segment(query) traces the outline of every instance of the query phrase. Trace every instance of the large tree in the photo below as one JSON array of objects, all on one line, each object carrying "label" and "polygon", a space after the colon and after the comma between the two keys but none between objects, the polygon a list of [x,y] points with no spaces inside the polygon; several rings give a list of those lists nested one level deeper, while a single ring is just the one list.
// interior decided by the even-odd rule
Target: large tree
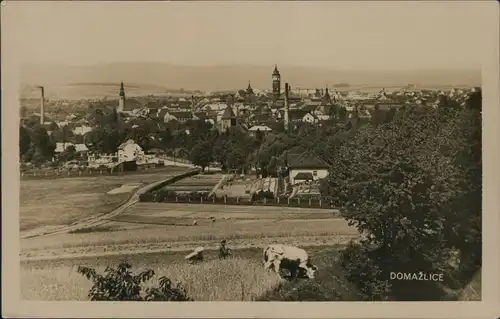
[{"label": "large tree", "polygon": [[201,167],[203,172],[205,169],[213,161],[212,150],[212,146],[210,142],[202,142],[194,146],[190,153],[189,159],[193,164]]},{"label": "large tree", "polygon": [[460,115],[444,117],[439,115],[439,110],[425,107],[406,107],[398,112],[392,122],[378,127],[368,125],[361,127],[353,137],[343,142],[336,153],[336,164],[330,171],[326,187],[323,188],[323,196],[333,201],[336,206],[342,207],[341,214],[364,235],[363,243],[377,250],[386,271],[415,271],[440,269],[448,257],[446,248],[451,248],[449,242],[450,236],[446,230],[451,227],[456,203],[463,199],[465,177],[463,169],[455,163],[457,151],[471,145],[464,144],[464,140],[456,137]]},{"label": "large tree", "polygon": [[32,129],[30,133],[31,146],[34,150],[34,155],[37,160],[37,163],[41,163],[52,158],[54,155],[55,147],[55,143],[51,139],[48,134],[46,129],[42,125],[36,124]]},{"label": "large tree", "polygon": [[370,256],[387,273],[391,271],[445,271],[449,270],[449,253],[456,249],[461,253],[460,264],[462,273],[472,272],[480,265],[481,251],[481,92],[470,95],[465,107],[459,108],[453,102],[451,106],[442,103],[438,109],[423,106],[417,107],[406,106],[394,114],[391,122],[376,126],[370,125],[363,126],[353,135],[341,141],[334,148],[335,164],[322,188],[322,195],[341,208],[341,214],[364,234],[362,251]]}]

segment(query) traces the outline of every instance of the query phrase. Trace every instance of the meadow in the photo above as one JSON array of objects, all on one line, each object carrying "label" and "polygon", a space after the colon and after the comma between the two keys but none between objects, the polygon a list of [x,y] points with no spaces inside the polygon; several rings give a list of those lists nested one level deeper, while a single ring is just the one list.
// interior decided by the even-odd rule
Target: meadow
[{"label": "meadow", "polygon": [[139,252],[144,251],[189,250],[198,245],[214,248],[221,239],[226,239],[239,248],[260,247],[272,242],[280,242],[292,244],[301,244],[320,245],[345,243],[359,235],[356,229],[348,225],[344,219],[336,217],[333,213],[323,209],[286,208],[280,209],[272,209],[256,206],[231,206],[204,204],[191,205],[187,204],[137,203],[102,225],[69,233],[25,239],[21,241],[21,256],[26,258],[59,256],[75,254],[92,254],[96,255],[111,254],[127,251]]},{"label": "meadow", "polygon": [[145,184],[157,181],[187,170],[188,169],[175,166],[156,170],[155,173],[134,174],[117,176],[104,176],[57,178],[20,179],[20,231],[30,230],[39,227],[51,227],[71,224],[83,218],[100,215],[109,212],[127,200],[131,194],[125,193],[111,195],[106,192],[128,183],[136,183]]},{"label": "meadow", "polygon": [[206,262],[196,265],[190,265],[183,260],[184,252],[166,252],[150,254],[137,254],[122,256],[109,256],[102,258],[75,258],[46,262],[26,262],[21,264],[21,278],[22,298],[28,300],[88,300],[87,295],[92,283],[76,271],[78,266],[89,266],[102,273],[106,266],[115,266],[123,260],[132,264],[134,273],[146,269],[152,269],[156,272],[151,282],[146,283],[144,287],[156,285],[159,277],[167,276],[175,283],[180,283],[185,287],[190,297],[197,301],[237,301],[268,300],[293,300],[297,298],[304,300],[336,300],[340,298],[344,300],[356,300],[355,290],[345,282],[337,263],[339,247],[308,247],[307,249],[320,269],[315,280],[300,279],[290,282],[279,280],[276,275],[262,268],[262,248],[243,249],[234,251],[234,256],[226,260],[218,260],[214,251],[207,251]]}]

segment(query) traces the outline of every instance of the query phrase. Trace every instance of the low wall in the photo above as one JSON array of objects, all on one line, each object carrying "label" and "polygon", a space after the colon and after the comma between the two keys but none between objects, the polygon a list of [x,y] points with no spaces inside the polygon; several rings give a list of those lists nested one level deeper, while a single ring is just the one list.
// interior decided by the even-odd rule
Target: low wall
[{"label": "low wall", "polygon": [[227,205],[265,206],[282,207],[298,207],[305,208],[332,209],[337,209],[330,202],[322,200],[314,199],[305,200],[299,198],[295,199],[291,199],[284,197],[280,197],[272,199],[265,199],[251,200],[243,198],[223,196],[221,197],[213,196],[209,197],[200,193],[194,195],[188,196],[180,194],[176,196],[168,196],[166,192],[162,192],[152,193],[150,192],[139,198],[141,202],[177,203],[186,204],[204,204]]}]

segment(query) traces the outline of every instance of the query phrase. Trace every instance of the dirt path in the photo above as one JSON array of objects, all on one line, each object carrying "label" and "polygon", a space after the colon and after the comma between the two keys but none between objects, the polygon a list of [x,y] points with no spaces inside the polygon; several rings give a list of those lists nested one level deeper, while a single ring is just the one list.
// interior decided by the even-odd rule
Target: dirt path
[{"label": "dirt path", "polygon": [[[20,239],[24,239],[65,233],[79,229],[99,226],[108,223],[110,219],[114,218],[119,215],[139,201],[139,196],[147,192],[156,186],[166,181],[166,180],[162,180],[141,187],[135,191],[125,203],[108,213],[83,219],[71,225],[67,225],[49,229],[36,229],[32,231],[28,231],[20,234]],[[173,178],[171,177],[167,179],[167,180]]]}]

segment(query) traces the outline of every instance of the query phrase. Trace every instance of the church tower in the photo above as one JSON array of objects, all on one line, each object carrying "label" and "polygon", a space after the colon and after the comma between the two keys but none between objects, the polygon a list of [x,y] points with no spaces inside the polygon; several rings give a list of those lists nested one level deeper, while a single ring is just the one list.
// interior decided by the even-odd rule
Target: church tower
[{"label": "church tower", "polygon": [[280,93],[281,81],[280,73],[278,70],[276,65],[275,64],[275,68],[272,74],[272,88],[273,96],[275,101],[279,99],[281,92]]},{"label": "church tower", "polygon": [[116,111],[120,112],[124,111],[125,107],[125,94],[123,82],[121,82],[119,97],[119,101],[118,110]]}]

